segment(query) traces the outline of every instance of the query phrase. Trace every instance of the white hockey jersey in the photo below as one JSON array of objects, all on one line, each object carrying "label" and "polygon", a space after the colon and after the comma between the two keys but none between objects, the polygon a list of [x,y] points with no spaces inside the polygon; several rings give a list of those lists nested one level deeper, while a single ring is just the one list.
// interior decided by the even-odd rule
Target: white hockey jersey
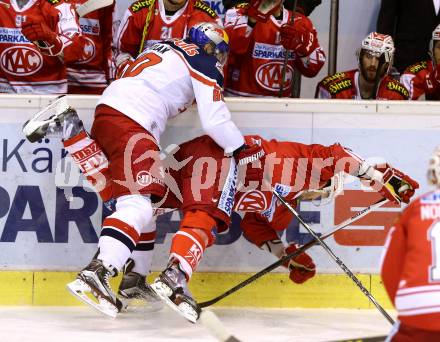
[{"label": "white hockey jersey", "polygon": [[153,45],[150,49],[145,50],[124,73],[122,78],[115,81],[105,90],[98,103],[107,105],[126,115],[146,129],[159,141],[160,136],[165,129],[167,120],[174,117],[183,112],[196,101],[199,115],[203,129],[212,138],[227,152],[231,152],[244,144],[244,139],[241,133],[231,119],[230,113],[223,99],[222,89],[223,85],[223,68],[214,56],[206,54],[204,50],[186,40],[174,39]]}]

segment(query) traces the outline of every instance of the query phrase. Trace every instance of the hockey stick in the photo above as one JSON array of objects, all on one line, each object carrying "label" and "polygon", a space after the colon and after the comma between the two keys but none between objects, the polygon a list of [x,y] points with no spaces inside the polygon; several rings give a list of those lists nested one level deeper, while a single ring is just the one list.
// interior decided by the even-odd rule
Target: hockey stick
[{"label": "hockey stick", "polygon": [[360,289],[369,299],[390,323],[393,324],[395,323],[393,319],[389,315],[380,305],[366,288],[362,284],[359,280],[348,268],[334,253],[330,248],[310,227],[301,217],[298,213],[281,195],[277,193],[274,189],[272,192],[286,207],[298,220],[314,238],[324,249],[341,268],[346,274]]},{"label": "hockey stick", "polygon": [[80,17],[83,17],[89,13],[102,8],[109,6],[113,4],[113,0],[89,0],[84,3],[80,5],[76,8],[76,11]]},{"label": "hockey stick", "polygon": [[[312,240],[302,246],[295,251],[281,258],[272,264],[240,283],[230,289],[222,294],[212,299],[198,304],[200,308],[208,307],[216,303],[246,286],[261,277],[275,269],[291,259],[299,255],[310,248],[319,243],[315,240]],[[365,216],[372,211],[380,207],[387,202],[387,199],[382,199],[358,212],[354,215],[341,223],[325,234],[321,236],[321,239],[325,239],[332,235],[338,231],[348,226],[359,219]]]},{"label": "hockey stick", "polygon": [[153,9],[155,4],[155,0],[149,0],[151,1],[148,8],[148,14],[147,14],[143,29],[142,36],[139,48],[138,55],[141,54],[144,48],[145,43],[145,39],[146,39],[148,34],[148,30],[150,25],[151,20],[152,12]]},{"label": "hockey stick", "polygon": [[[289,51],[288,49],[285,49],[285,54],[282,71],[281,79],[281,83],[279,91],[278,97],[281,98],[284,90],[284,85],[287,68],[288,61]],[[290,22],[293,23],[294,23],[295,14],[297,7],[297,1],[299,0],[294,0],[294,2],[292,12],[292,17],[290,18]],[[292,81],[293,79],[293,74],[292,76]],[[293,83],[292,86],[293,88]]]}]

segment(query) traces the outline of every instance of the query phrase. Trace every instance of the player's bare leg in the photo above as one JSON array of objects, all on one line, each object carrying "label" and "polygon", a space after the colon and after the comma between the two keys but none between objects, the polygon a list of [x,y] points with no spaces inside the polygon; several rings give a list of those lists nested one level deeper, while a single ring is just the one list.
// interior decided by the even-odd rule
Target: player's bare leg
[{"label": "player's bare leg", "polygon": [[192,274],[196,269],[206,248],[213,243],[214,239],[211,232],[216,223],[206,212],[198,210],[186,212],[181,224],[179,230],[173,237],[170,253],[170,260],[168,266],[159,276],[151,286],[154,291],[164,300],[166,304],[190,321],[190,322],[195,323],[199,317],[201,311],[191,294],[188,287],[188,283]]}]

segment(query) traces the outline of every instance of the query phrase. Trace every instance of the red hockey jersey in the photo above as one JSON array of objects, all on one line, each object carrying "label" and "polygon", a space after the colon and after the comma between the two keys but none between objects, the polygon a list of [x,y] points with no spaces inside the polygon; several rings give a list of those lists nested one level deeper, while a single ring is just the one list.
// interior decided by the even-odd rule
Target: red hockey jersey
[{"label": "red hockey jersey", "polygon": [[388,237],[386,241],[381,270],[382,279],[386,289],[398,312],[398,318],[403,324],[421,329],[440,331],[440,202],[440,189],[420,197],[414,201],[403,211],[401,216],[394,226],[390,229]]},{"label": "red hockey jersey", "polygon": [[431,60],[416,63],[408,67],[401,76],[400,81],[409,91],[411,99],[416,100],[425,93],[426,100],[440,100],[440,88],[435,88],[435,83],[431,82],[430,78],[430,74],[433,70],[433,65]]},{"label": "red hockey jersey", "polygon": [[[154,13],[152,16],[146,32],[143,49],[151,46],[160,40],[171,38],[185,38],[189,28],[199,22],[211,22],[219,20],[217,14],[210,7],[200,0],[188,0],[185,5],[171,16],[167,15],[162,0],[156,0],[154,4]],[[128,53],[134,58],[138,55],[149,10],[152,0],[141,0],[133,3],[126,12],[120,24],[119,29],[114,42],[116,49],[119,53]]]},{"label": "red hockey jersey", "polygon": [[24,7],[20,8],[15,0],[5,0],[0,3],[0,92],[28,94],[40,94],[67,93],[66,69],[63,62],[60,58],[43,55],[33,43],[27,40],[21,32],[21,25],[29,14],[42,17],[49,27],[58,33],[64,35],[63,40],[75,34],[79,34],[80,29],[70,4],[61,0],[30,0]]},{"label": "red hockey jersey", "polygon": [[[317,85],[315,94],[315,98],[334,99],[362,99],[359,86],[359,70],[355,69],[350,71],[340,72],[326,77],[321,81]],[[380,82],[376,94],[376,100],[409,100],[409,92],[404,85],[387,75]]]},{"label": "red hockey jersey", "polygon": [[[112,41],[112,35],[113,15],[114,5],[111,5],[92,12],[78,19],[84,37],[86,41],[83,58],[67,66],[68,88],[68,93],[79,94],[101,94],[107,85],[110,77],[110,66],[112,55],[111,47]],[[82,4],[88,0],[74,0],[77,5]]]},{"label": "red hockey jersey", "polygon": [[[282,20],[278,21],[274,16],[270,16],[266,23],[257,22],[253,28],[248,25],[247,4],[240,4],[226,12],[224,25],[230,40],[230,52],[225,90],[229,94],[241,96],[278,96],[282,81],[282,75],[286,50],[280,43],[280,37],[279,30],[281,26],[291,20],[292,12],[284,8]],[[314,77],[324,65],[325,59],[324,51],[318,46],[309,56],[301,58],[297,56],[294,51],[289,51],[289,59],[285,72],[283,92],[283,96],[290,96],[292,84],[294,67],[307,77]]]}]

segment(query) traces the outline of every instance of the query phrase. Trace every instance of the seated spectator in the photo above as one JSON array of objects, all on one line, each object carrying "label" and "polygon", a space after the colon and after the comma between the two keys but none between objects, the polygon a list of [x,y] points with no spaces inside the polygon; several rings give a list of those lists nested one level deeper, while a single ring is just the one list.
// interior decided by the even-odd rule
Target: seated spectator
[{"label": "seated spectator", "polygon": [[[291,92],[294,67],[307,77],[314,77],[324,65],[325,55],[318,42],[316,31],[311,21],[306,17],[298,12],[294,13],[284,8],[281,2],[274,3],[269,0],[253,0],[249,3],[242,3],[227,11],[225,17],[225,28],[230,38],[230,53],[225,90],[228,95],[249,96],[290,96]],[[286,50],[288,53],[288,61],[285,65]]]},{"label": "seated spectator", "polygon": [[5,93],[38,94],[61,94],[67,92],[66,70],[64,62],[74,60],[80,57],[82,53],[82,37],[78,23],[73,13],[72,5],[62,0],[12,1],[7,0],[4,6],[0,6],[0,24],[1,28],[0,41],[0,92]]},{"label": "seated spectator", "polygon": [[[111,51],[112,37],[113,14],[114,4],[94,11],[87,14],[83,17],[79,17],[79,22],[83,35],[86,40],[82,58],[69,64],[67,68],[68,90],[69,94],[101,94],[108,84],[110,79],[110,67],[112,60],[112,49]],[[77,6],[86,2],[88,0],[74,0]]]},{"label": "seated spectator", "polygon": [[115,49],[115,59],[117,78],[138,54],[158,41],[171,38],[185,38],[189,28],[200,22],[215,22],[220,23],[218,17],[214,10],[212,9],[201,0],[139,0],[130,5],[121,22],[114,41]]},{"label": "seated spectator", "polygon": [[426,100],[440,100],[440,25],[438,25],[433,32],[429,50],[429,54],[431,59],[419,62],[409,66],[401,76],[401,81],[409,91],[411,99],[416,100],[420,98],[424,93]]},{"label": "seated spectator", "polygon": [[394,50],[394,45],[391,36],[372,32],[362,41],[361,47],[358,53],[358,62],[359,68],[353,70],[341,72],[326,77],[318,83],[315,94],[315,98],[336,99],[367,99],[390,100],[407,100],[409,96],[408,90],[399,82],[393,79],[389,74],[393,62]]},{"label": "seated spectator", "polygon": [[376,31],[380,33],[392,36],[396,48],[394,65],[400,74],[409,66],[419,61],[426,60],[428,57],[427,52],[431,34],[434,29],[440,22],[439,10],[440,4],[439,0],[382,0],[378,14]]}]

